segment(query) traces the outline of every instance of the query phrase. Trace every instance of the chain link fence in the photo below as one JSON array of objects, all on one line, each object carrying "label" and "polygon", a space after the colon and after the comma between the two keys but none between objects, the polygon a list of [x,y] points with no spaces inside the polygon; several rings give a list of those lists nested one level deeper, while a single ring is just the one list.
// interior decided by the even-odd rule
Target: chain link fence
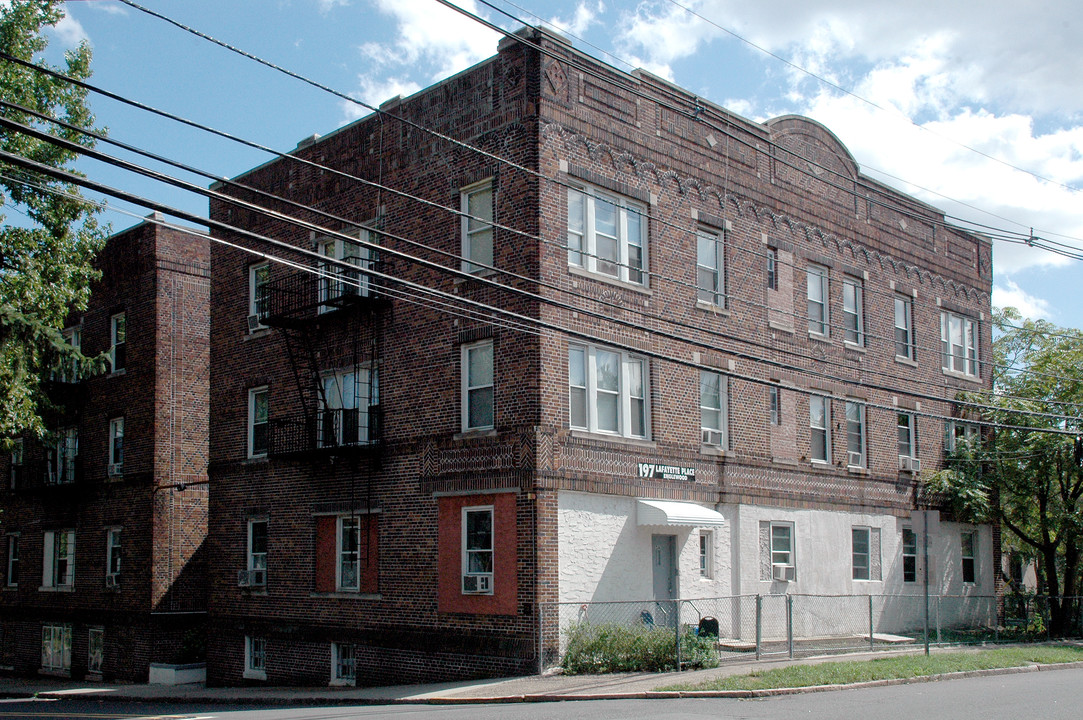
[{"label": "chain link fence", "polygon": [[899,595],[853,595],[839,596],[776,594],[690,599],[576,603],[542,603],[539,608],[540,672],[560,666],[573,672],[597,672],[702,665],[704,648],[710,648],[713,662],[754,659],[803,656],[924,645],[927,631],[929,645],[949,645],[1039,641],[1063,637],[1083,638],[1083,603],[1081,598],[1053,599],[1035,595],[975,596]]}]

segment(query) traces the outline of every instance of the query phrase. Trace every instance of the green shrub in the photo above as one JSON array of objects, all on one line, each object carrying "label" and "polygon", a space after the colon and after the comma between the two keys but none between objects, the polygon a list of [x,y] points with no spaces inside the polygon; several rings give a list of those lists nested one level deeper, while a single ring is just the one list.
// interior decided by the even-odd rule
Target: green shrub
[{"label": "green shrub", "polygon": [[[596,674],[622,672],[658,672],[676,669],[676,652],[674,631],[669,628],[628,627],[615,624],[578,623],[567,630],[568,645],[562,663],[565,674]],[[718,657],[713,639],[696,637],[690,630],[681,636],[681,659],[684,666],[697,669],[718,666]]]}]

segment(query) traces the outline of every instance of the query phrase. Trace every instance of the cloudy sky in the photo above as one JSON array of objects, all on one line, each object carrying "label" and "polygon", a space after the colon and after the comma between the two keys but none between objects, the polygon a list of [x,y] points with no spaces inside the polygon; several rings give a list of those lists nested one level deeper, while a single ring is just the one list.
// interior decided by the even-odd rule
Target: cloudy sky
[{"label": "cloudy sky", "polygon": [[[845,143],[868,175],[897,186],[954,216],[992,227],[995,233],[1032,233],[1042,241],[1083,249],[1083,14],[1077,0],[1010,1],[832,0],[751,3],[732,0],[546,0],[454,1],[506,29],[543,22],[559,27],[578,47],[626,71],[641,66],[756,121],[796,112],[823,122]],[[371,105],[411,93],[495,53],[498,34],[432,0],[141,0],[147,8]],[[316,132],[322,134],[369,112],[362,107],[260,65],[115,0],[68,1],[68,17],[55,29],[55,49],[86,39],[94,48],[95,83],[109,90],[283,151]],[[1083,305],[1077,297],[1083,262],[1019,244],[996,242],[994,305],[1009,305],[1064,326],[1083,327]],[[270,158],[101,98],[93,98],[98,120],[114,137],[223,176],[232,176]],[[95,178],[204,215],[206,200],[89,165],[83,169]],[[119,230],[135,220],[116,212],[109,217]]]}]

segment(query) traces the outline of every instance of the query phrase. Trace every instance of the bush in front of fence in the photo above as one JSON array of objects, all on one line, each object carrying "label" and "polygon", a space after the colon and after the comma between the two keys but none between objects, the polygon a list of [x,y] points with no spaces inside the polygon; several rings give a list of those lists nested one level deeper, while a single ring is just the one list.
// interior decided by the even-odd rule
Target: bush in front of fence
[{"label": "bush in front of fence", "polygon": [[[567,648],[562,661],[562,669],[565,674],[597,674],[621,672],[658,672],[675,669],[677,665],[676,639],[673,629],[661,627],[647,628],[631,628],[617,624],[578,623],[567,630]],[[718,666],[718,657],[714,638],[697,636],[688,630],[681,637],[680,659],[683,667],[698,669]]]}]

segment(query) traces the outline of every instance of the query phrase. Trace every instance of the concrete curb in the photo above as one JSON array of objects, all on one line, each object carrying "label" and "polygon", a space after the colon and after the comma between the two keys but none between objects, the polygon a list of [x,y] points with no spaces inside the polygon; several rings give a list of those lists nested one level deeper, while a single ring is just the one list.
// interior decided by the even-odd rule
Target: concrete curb
[{"label": "concrete curb", "polygon": [[[641,699],[658,700],[684,698],[745,699],[878,687],[935,682],[980,677],[1083,668],[1082,662],[1077,662],[1042,665],[1037,664],[1015,667],[944,673],[935,675],[877,680],[847,684],[751,690],[693,691],[689,690],[586,693],[547,693],[474,697],[442,696],[387,698],[328,695],[324,696],[301,695],[292,698],[280,695],[264,696],[253,694],[202,697],[176,694],[135,694],[122,692],[108,695],[109,700],[139,702],[175,702],[242,705],[253,704],[286,706],[341,705],[371,706],[388,705],[461,705],[539,703]],[[70,692],[61,690],[40,692],[33,695],[24,693],[1,693],[0,697],[18,699],[71,697]]]}]

